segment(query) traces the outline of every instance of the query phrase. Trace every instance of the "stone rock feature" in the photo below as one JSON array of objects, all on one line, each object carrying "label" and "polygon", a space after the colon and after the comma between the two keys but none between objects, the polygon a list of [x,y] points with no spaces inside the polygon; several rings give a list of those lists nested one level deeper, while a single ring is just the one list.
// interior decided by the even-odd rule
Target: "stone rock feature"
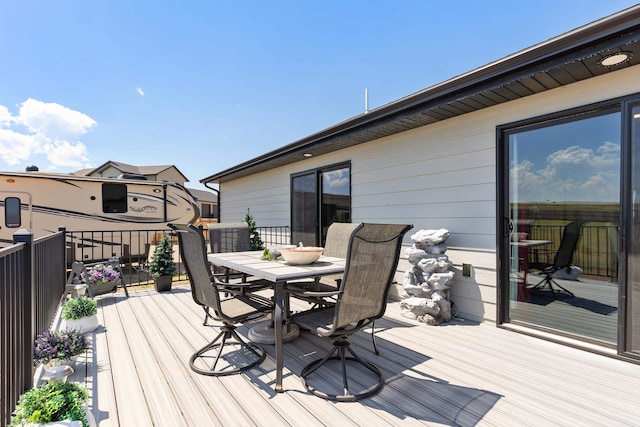
[{"label": "stone rock feature", "polygon": [[429,325],[436,325],[451,320],[452,316],[451,312],[450,290],[454,277],[454,272],[450,270],[452,263],[446,254],[447,247],[445,243],[449,235],[449,231],[444,229],[436,230],[420,230],[411,236],[413,244],[411,248],[407,248],[405,253],[412,267],[404,276],[401,309],[402,316],[420,321]]}]

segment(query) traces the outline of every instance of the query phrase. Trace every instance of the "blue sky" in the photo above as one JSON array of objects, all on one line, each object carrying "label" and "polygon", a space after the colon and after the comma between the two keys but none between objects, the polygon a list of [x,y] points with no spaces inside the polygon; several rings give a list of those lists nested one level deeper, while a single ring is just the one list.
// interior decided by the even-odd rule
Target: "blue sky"
[{"label": "blue sky", "polygon": [[33,163],[44,171],[69,172],[113,160],[138,165],[175,164],[189,179],[188,187],[201,188],[200,179],[339,123],[364,112],[364,88],[368,88],[370,110],[636,4],[630,1],[541,0],[534,2],[496,1],[379,1],[375,0],[307,1],[172,1],[0,0],[0,170],[21,170]]}]

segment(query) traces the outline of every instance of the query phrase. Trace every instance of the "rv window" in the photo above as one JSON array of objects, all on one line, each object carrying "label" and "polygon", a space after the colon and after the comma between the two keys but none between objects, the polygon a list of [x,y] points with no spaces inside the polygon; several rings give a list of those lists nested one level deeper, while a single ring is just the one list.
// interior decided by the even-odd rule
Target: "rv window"
[{"label": "rv window", "polygon": [[108,213],[127,213],[127,188],[126,184],[105,183],[102,188],[103,212]]},{"label": "rv window", "polygon": [[17,228],[21,226],[21,207],[20,198],[16,197],[8,197],[4,199],[5,211],[5,223],[6,227],[13,228]]}]

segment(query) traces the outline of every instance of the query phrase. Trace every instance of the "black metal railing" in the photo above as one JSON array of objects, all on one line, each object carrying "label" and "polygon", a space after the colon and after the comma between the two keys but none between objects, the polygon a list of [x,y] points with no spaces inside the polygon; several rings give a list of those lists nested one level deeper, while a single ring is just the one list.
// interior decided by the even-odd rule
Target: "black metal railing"
[{"label": "black metal railing", "polygon": [[[153,279],[149,276],[147,266],[152,257],[154,245],[166,234],[171,234],[171,229],[143,230],[78,231],[67,231],[67,268],[73,261],[92,262],[105,261],[114,257],[118,257],[123,268],[124,279],[128,285],[147,284],[151,283]],[[286,244],[290,244],[290,234],[288,226],[256,227],[266,247]],[[179,258],[179,251],[177,239],[173,236],[172,241],[174,245],[174,256],[178,269],[178,274],[174,277],[174,281],[186,279],[185,272]],[[201,227],[209,249],[208,227]]]},{"label": "black metal railing", "polygon": [[265,247],[281,245],[286,245],[291,244],[291,235],[290,230],[288,226],[267,226],[265,227],[256,227],[256,229],[259,233],[261,238],[264,243]]},{"label": "black metal railing", "polygon": [[6,426],[9,422],[20,394],[33,386],[33,348],[36,334],[50,327],[65,290],[65,234],[63,228],[57,233],[34,240],[30,231],[14,233],[14,244],[0,251],[0,427]]},{"label": "black metal railing", "polygon": [[65,292],[66,272],[64,259],[65,253],[65,246],[64,229],[60,232],[36,239],[34,244],[36,261],[34,266],[35,282],[35,331],[38,333],[49,329],[58,309],[61,299]]},{"label": "black metal railing", "polygon": [[[583,274],[592,276],[607,277],[614,281],[617,279],[618,261],[618,252],[617,248],[618,236],[618,227],[614,225],[587,225],[581,227],[580,239],[572,260],[572,264],[579,267],[583,270]],[[555,254],[561,242],[564,225],[534,225],[530,229],[530,239],[537,240],[548,240],[554,243],[539,249],[532,249],[529,254],[529,263],[538,262],[553,263]]]},{"label": "black metal railing", "polygon": [[[155,246],[165,234],[171,234],[171,229],[165,229],[143,230],[67,231],[67,269],[75,261],[80,261],[86,263],[93,263],[108,260],[115,257],[119,259],[122,267],[125,282],[129,285],[147,284],[152,283],[152,278],[148,272],[148,265],[151,259]],[[177,246],[174,250],[174,257],[177,263],[178,273],[173,280],[181,278],[184,274],[179,259]],[[172,239],[173,243],[177,245],[177,239]]]},{"label": "black metal railing", "polygon": [[[25,303],[29,298],[30,291],[25,284],[24,269],[27,248],[25,243],[19,243],[0,250],[0,373],[0,426],[4,427],[9,424],[13,410],[20,394],[32,386],[32,381],[27,374],[30,370],[26,341],[30,335],[26,330],[30,329],[31,305]],[[28,305],[28,310],[23,309]]]}]

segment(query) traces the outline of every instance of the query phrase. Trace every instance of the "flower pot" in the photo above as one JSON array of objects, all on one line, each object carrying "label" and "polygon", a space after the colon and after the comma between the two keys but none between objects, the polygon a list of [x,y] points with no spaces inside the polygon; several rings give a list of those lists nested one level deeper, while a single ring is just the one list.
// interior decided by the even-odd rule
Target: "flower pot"
[{"label": "flower pot", "polygon": [[99,325],[99,323],[97,315],[93,315],[77,319],[70,319],[62,320],[61,325],[61,329],[66,331],[75,330],[83,334],[85,334],[94,331]]},{"label": "flower pot", "polygon": [[172,276],[166,275],[164,276],[155,276],[154,279],[154,283],[155,289],[157,292],[161,292],[170,291],[172,286]]},{"label": "flower pot", "polygon": [[51,369],[63,366],[68,366],[72,368],[74,368],[76,364],[77,358],[77,356],[73,356],[68,359],[63,359],[55,358],[44,364],[45,369]]},{"label": "flower pot", "polygon": [[115,292],[117,290],[117,286],[120,284],[120,280],[113,281],[107,282],[102,282],[90,285],[88,289],[90,297],[94,297],[103,294]]},{"label": "flower pot", "polygon": [[45,370],[41,378],[42,380],[47,381],[55,381],[66,382],[68,377],[74,373],[74,369],[69,365],[51,366],[47,367],[48,363],[45,367]]}]

